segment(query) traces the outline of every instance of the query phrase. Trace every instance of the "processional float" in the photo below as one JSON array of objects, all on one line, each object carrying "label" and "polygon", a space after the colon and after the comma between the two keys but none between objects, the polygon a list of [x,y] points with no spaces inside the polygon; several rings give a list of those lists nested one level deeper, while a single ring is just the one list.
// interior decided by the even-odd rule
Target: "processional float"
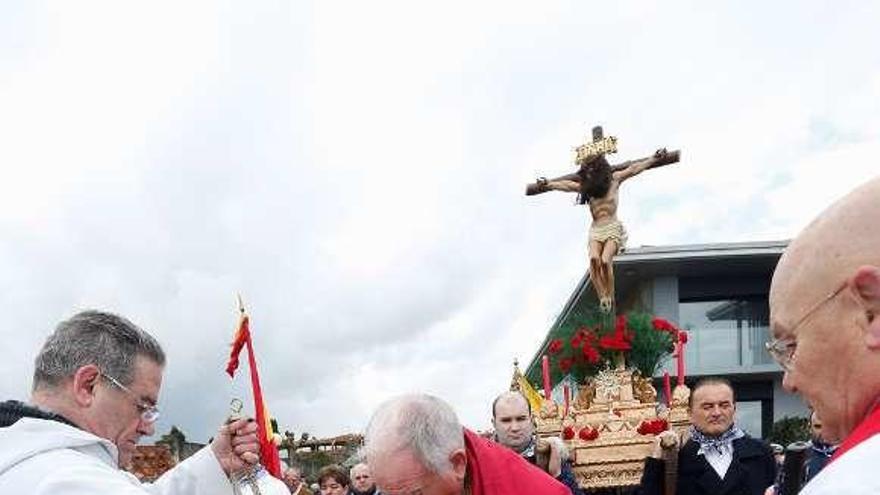
[{"label": "processional float", "polygon": [[[634,486],[640,483],[645,458],[650,454],[657,435],[668,428],[684,434],[689,425],[687,410],[690,391],[684,382],[684,347],[688,336],[669,321],[644,314],[616,314],[613,267],[614,257],[625,249],[626,231],[617,216],[620,183],[646,170],[678,162],[681,152],[659,149],[651,156],[614,165],[609,164],[604,155],[617,152],[617,138],[604,135],[601,126],[592,129],[592,140],[575,148],[577,172],[552,179],[541,178],[526,187],[527,196],[554,191],[578,193],[580,204],[588,205],[592,218],[589,235],[589,280],[599,299],[599,310],[593,318],[585,317],[560,338],[549,339],[542,358],[543,396],[539,397],[515,364],[511,389],[523,392],[531,402],[541,404],[535,416],[539,437],[560,436],[569,447],[578,483],[585,489]],[[660,362],[672,351],[677,360],[678,375],[676,388],[672,391],[668,374],[664,376],[665,403],[661,404],[651,379]],[[550,363],[552,359],[562,374],[579,379],[575,392],[565,385],[562,402],[551,399]],[[674,493],[676,451],[667,451],[667,493]]]}]

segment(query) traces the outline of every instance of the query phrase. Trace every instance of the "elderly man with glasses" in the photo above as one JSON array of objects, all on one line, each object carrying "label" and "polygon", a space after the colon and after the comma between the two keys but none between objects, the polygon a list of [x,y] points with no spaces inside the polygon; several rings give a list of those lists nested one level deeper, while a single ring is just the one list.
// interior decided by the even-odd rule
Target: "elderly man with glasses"
[{"label": "elderly man with glasses", "polygon": [[880,478],[875,471],[880,454],[880,322],[876,316],[880,310],[880,204],[880,179],[875,179],[853,191],[827,209],[792,241],[782,257],[773,276],[770,292],[771,329],[774,339],[767,348],[784,370],[783,385],[787,390],[801,394],[823,420],[823,436],[830,442],[842,442],[825,469],[809,482],[801,493],[807,495],[840,493],[855,494],[880,493]]},{"label": "elderly man with glasses", "polygon": [[146,493],[207,495],[234,492],[227,476],[258,461],[255,423],[244,419],[222,426],[211,445],[185,461],[150,485],[142,484],[132,475],[120,469],[129,465],[139,439],[154,434],[154,424],[160,415],[157,405],[165,361],[164,352],[154,338],[124,318],[108,313],[87,310],[62,322],[48,338],[36,359],[30,404],[14,401],[0,402],[0,494],[141,494]]}]

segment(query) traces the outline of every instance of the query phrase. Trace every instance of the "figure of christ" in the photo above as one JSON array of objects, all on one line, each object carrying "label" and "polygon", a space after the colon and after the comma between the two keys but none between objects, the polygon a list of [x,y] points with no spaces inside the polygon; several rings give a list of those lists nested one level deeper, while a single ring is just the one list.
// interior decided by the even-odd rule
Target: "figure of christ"
[{"label": "figure of christ", "polygon": [[617,210],[619,202],[619,188],[622,182],[650,168],[669,163],[673,159],[677,161],[677,152],[674,157],[665,148],[657,150],[651,157],[626,162],[612,167],[602,154],[581,165],[577,173],[550,180],[543,178],[539,179],[533,194],[552,190],[557,191],[579,193],[581,204],[588,203],[592,217],[588,250],[590,279],[596,290],[602,311],[609,312],[613,310],[614,290],[613,257],[624,250],[627,238],[626,229],[617,217]]}]

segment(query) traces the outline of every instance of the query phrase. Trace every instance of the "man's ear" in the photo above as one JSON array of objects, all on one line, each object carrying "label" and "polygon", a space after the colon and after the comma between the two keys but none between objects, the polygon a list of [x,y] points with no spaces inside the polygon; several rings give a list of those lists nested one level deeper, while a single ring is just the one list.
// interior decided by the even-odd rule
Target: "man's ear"
[{"label": "man's ear", "polygon": [[89,407],[94,399],[94,389],[101,375],[99,369],[96,365],[90,364],[81,367],[75,372],[72,379],[73,393],[74,401],[80,406]]},{"label": "man's ear", "polygon": [[862,304],[866,313],[865,315],[867,322],[865,330],[864,340],[869,349],[876,350],[880,350],[880,318],[876,318],[880,310],[880,268],[873,266],[861,266],[856,271],[851,280],[851,285]]},{"label": "man's ear", "polygon": [[465,449],[455,449],[449,456],[449,460],[452,466],[453,472],[458,481],[463,482],[466,476],[467,466],[467,457]]}]

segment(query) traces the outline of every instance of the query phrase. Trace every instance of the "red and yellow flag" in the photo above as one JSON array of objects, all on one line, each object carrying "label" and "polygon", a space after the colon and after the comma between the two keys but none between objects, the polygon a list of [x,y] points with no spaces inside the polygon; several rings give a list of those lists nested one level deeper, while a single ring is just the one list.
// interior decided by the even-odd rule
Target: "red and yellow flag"
[{"label": "red and yellow flag", "polygon": [[268,472],[277,478],[281,478],[280,458],[277,447],[272,443],[272,430],[269,413],[263,397],[249,327],[249,318],[242,308],[241,316],[238,329],[236,333],[226,371],[232,378],[239,365],[239,355],[244,345],[247,347],[251,381],[258,428],[258,437],[260,445],[260,452],[261,462]]}]

